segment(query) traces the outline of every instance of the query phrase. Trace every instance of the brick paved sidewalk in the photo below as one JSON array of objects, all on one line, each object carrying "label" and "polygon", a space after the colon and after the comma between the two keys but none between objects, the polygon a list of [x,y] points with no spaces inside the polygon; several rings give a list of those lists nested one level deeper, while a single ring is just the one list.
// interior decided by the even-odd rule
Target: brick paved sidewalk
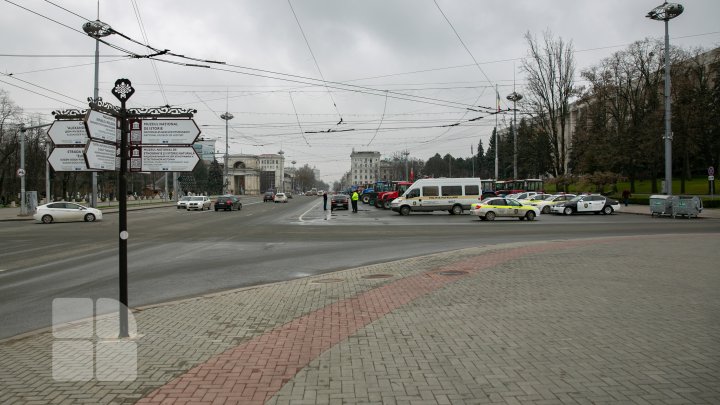
[{"label": "brick paved sidewalk", "polygon": [[720,234],[713,235],[618,238],[480,247],[353,269],[321,276],[234,291],[136,310],[138,367],[136,380],[128,382],[57,382],[52,380],[52,333],[45,333],[0,343],[0,403],[237,403],[308,404],[360,403],[416,404],[499,403],[720,403],[720,293],[720,272],[716,271]]}]

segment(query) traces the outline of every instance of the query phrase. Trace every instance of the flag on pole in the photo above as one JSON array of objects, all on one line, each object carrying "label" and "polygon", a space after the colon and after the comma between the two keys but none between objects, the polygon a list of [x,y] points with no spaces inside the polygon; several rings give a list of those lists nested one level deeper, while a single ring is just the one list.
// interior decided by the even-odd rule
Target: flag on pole
[{"label": "flag on pole", "polygon": [[497,108],[498,113],[500,110],[500,103],[501,101],[499,93],[496,84],[496,92]]},{"label": "flag on pole", "polygon": [[414,172],[412,166],[410,170],[410,175],[409,177],[411,182],[414,181]]},{"label": "flag on pole", "polygon": [[474,155],[473,145],[471,143],[471,155]]}]

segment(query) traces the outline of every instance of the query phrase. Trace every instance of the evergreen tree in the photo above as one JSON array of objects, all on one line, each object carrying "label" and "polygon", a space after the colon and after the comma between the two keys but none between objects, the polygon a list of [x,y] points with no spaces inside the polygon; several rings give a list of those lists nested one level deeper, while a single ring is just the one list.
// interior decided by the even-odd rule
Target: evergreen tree
[{"label": "evergreen tree", "polygon": [[211,194],[219,194],[223,193],[224,189],[223,178],[223,173],[221,168],[217,159],[213,159],[213,160],[208,171],[208,192]]}]

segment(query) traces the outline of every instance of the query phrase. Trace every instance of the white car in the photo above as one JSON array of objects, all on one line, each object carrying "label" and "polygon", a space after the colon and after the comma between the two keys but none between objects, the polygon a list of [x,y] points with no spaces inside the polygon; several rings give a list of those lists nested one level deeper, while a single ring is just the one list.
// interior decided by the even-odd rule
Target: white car
[{"label": "white car", "polygon": [[285,193],[276,193],[273,200],[276,203],[280,202],[285,203],[289,202],[288,201],[288,199]]},{"label": "white car", "polygon": [[552,213],[569,215],[577,213],[589,213],[600,214],[600,213],[609,215],[616,211],[620,210],[620,203],[616,200],[600,195],[579,195],[568,201],[556,205],[551,208]]},{"label": "white car", "polygon": [[211,200],[206,196],[192,196],[187,203],[187,211],[194,210],[206,210],[204,209],[210,210],[211,204]]},{"label": "white car", "polygon": [[553,206],[563,203],[570,200],[576,196],[575,194],[556,194],[539,201],[534,201],[530,203],[532,205],[536,207],[544,214],[549,214]]},{"label": "white car", "polygon": [[97,209],[80,205],[72,202],[52,202],[54,203],[45,204],[37,207],[37,210],[33,217],[36,221],[48,224],[54,222],[81,221],[90,222],[102,219],[102,212]]},{"label": "white car", "polygon": [[184,196],[180,198],[177,203],[177,209],[186,208],[187,208],[187,204],[190,200],[191,197],[189,196]]}]

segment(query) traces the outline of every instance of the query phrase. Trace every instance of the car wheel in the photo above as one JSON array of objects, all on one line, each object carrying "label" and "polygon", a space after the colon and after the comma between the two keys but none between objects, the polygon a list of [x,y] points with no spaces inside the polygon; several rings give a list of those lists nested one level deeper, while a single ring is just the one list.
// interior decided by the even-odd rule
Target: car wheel
[{"label": "car wheel", "polygon": [[528,211],[525,217],[529,221],[533,221],[536,215],[535,214],[533,211]]},{"label": "car wheel", "polygon": [[603,214],[608,215],[609,215],[613,213],[613,208],[610,206],[605,206],[603,209]]},{"label": "car wheel", "polygon": [[362,201],[364,204],[368,204],[370,199],[370,197],[368,196],[364,196],[362,197]]},{"label": "car wheel", "polygon": [[544,208],[543,206],[542,213],[545,214],[549,214],[550,212],[550,208],[549,206],[545,206]]},{"label": "car wheel", "polygon": [[385,209],[390,209],[391,207],[391,201],[387,200],[385,202],[384,200],[383,207]]},{"label": "car wheel", "polygon": [[409,206],[402,206],[400,209],[400,215],[405,216],[409,215],[411,210]]},{"label": "car wheel", "polygon": [[53,222],[53,217],[50,215],[43,215],[41,219],[42,222],[46,224],[49,224]]},{"label": "car wheel", "polygon": [[563,213],[566,215],[571,215],[573,212],[572,208],[568,207],[566,207],[565,209],[564,207]]},{"label": "car wheel", "polygon": [[84,221],[87,222],[94,222],[96,218],[94,214],[89,213],[84,216]]},{"label": "car wheel", "polygon": [[451,211],[451,214],[456,215],[460,215],[463,213],[463,209],[462,206],[458,205],[454,205]]},{"label": "car wheel", "polygon": [[496,218],[496,214],[494,212],[490,211],[491,212],[487,212],[485,215],[486,220],[491,221],[492,221]]}]

